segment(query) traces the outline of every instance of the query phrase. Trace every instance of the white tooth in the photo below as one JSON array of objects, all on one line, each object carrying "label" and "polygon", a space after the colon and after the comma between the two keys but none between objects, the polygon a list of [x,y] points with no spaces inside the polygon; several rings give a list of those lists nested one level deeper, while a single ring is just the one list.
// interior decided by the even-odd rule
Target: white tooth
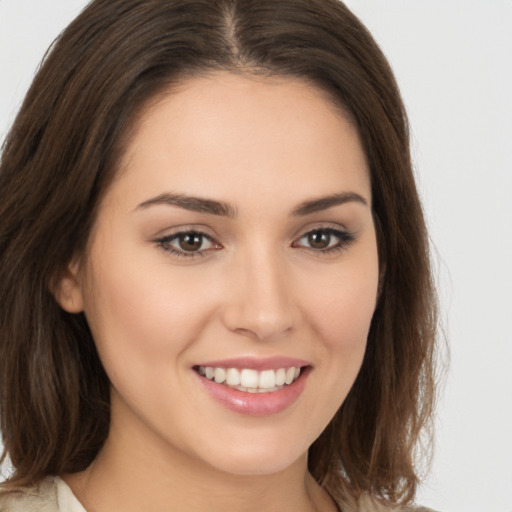
[{"label": "white tooth", "polygon": [[258,388],[250,387],[248,389],[247,387],[247,392],[252,393],[258,393]]},{"label": "white tooth", "polygon": [[214,373],[214,378],[216,383],[223,383],[226,379],[226,373],[225,369],[221,368],[215,368]]},{"label": "white tooth", "polygon": [[199,366],[198,370],[199,374],[204,376],[205,374],[205,367],[201,366]]},{"label": "white tooth", "polygon": [[277,387],[274,387],[270,388],[258,388],[258,392],[261,393],[267,393],[277,391],[278,389]]},{"label": "white tooth", "polygon": [[283,368],[281,368],[276,371],[275,378],[275,385],[277,386],[281,386],[285,384],[286,380],[286,370]]},{"label": "white tooth", "polygon": [[234,368],[228,368],[226,372],[226,383],[230,386],[236,386],[240,385],[240,371]]},{"label": "white tooth", "polygon": [[292,383],[294,379],[295,373],[295,368],[293,367],[291,367],[287,369],[286,374],[286,378],[285,383],[288,385]]},{"label": "white tooth", "polygon": [[205,370],[205,375],[207,379],[212,380],[214,377],[214,368],[212,367],[206,367]]},{"label": "white tooth", "polygon": [[275,372],[274,370],[266,370],[259,373],[258,387],[266,389],[275,387],[276,383]]},{"label": "white tooth", "polygon": [[243,369],[240,374],[241,385],[248,388],[257,388],[258,384],[258,373],[256,370],[248,369]]},{"label": "white tooth", "polygon": [[300,367],[296,367],[298,368],[295,368],[294,380],[298,378],[300,374]]}]

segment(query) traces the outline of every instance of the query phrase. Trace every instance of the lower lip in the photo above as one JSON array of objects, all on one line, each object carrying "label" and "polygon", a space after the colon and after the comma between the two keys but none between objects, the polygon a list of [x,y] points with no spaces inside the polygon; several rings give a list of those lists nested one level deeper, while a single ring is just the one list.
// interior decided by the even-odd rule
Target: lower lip
[{"label": "lower lip", "polygon": [[291,384],[284,387],[277,391],[265,393],[253,393],[245,392],[234,389],[222,384],[218,384],[198,374],[197,376],[208,393],[223,406],[237,413],[253,416],[265,416],[279,413],[285,410],[289,407],[297,400],[304,389],[306,381],[310,368],[305,368],[301,373],[298,379]]}]

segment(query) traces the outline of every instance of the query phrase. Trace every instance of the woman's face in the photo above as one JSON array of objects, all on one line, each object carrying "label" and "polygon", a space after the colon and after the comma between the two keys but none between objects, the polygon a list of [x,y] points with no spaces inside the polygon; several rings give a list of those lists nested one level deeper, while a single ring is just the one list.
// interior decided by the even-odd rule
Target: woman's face
[{"label": "woman's face", "polygon": [[112,384],[112,427],[108,443],[122,447],[123,442],[150,452],[201,462],[230,473],[259,474],[280,471],[304,456],[345,399],[360,369],[377,294],[378,262],[375,232],[372,216],[369,171],[356,129],[324,95],[302,82],[283,78],[261,79],[221,73],[190,80],[152,103],[143,113],[122,162],[120,172],[101,203],[86,257],[76,272],[67,310],[84,310],[104,366]]}]

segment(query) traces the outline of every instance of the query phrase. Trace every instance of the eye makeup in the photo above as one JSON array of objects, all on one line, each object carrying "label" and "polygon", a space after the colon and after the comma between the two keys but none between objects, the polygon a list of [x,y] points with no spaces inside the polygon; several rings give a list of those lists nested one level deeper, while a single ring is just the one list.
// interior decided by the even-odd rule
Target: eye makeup
[{"label": "eye makeup", "polygon": [[222,246],[206,233],[198,230],[184,230],[156,239],[155,241],[158,247],[173,256],[189,258],[202,257],[206,256],[210,251],[222,249]]},{"label": "eye makeup", "polygon": [[[154,241],[156,245],[167,253],[175,257],[182,258],[189,258],[204,257],[212,251],[220,250],[224,247],[211,236],[203,231],[192,229],[187,229],[158,238]],[[339,229],[331,227],[320,227],[309,230],[291,243],[291,247],[297,249],[304,249],[319,255],[333,254],[347,249],[357,238],[355,234],[346,230]]]},{"label": "eye makeup", "polygon": [[292,247],[302,247],[321,254],[331,254],[345,249],[356,240],[356,235],[348,231],[330,227],[320,227],[308,231],[296,241],[292,243]]}]

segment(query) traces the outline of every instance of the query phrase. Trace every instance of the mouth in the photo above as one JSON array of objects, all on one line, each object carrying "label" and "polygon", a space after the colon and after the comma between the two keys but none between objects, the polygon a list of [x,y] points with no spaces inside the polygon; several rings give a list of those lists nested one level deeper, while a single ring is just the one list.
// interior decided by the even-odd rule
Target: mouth
[{"label": "mouth", "polygon": [[194,366],[193,369],[201,376],[217,384],[239,391],[249,393],[273,393],[281,390],[291,385],[298,380],[307,367],[305,366],[291,366],[272,369],[267,369],[259,371],[252,368],[238,368],[215,366]]},{"label": "mouth", "polygon": [[311,363],[305,360],[284,356],[278,356],[263,358],[244,356],[230,359],[203,361],[192,367],[206,393],[218,404],[238,414],[261,417],[281,413],[291,408],[304,391],[308,377],[314,371]]}]

